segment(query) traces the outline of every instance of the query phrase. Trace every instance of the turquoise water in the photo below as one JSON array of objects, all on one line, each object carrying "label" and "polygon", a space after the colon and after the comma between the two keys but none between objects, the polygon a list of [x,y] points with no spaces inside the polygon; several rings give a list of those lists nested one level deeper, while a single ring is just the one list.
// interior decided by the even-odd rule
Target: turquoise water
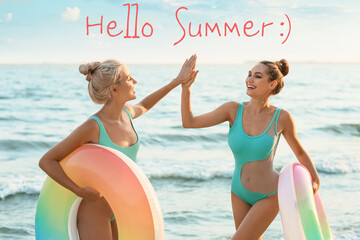
[{"label": "turquoise water", "polygon": [[[44,153],[100,108],[89,99],[87,91],[87,83],[75,65],[0,65],[0,163],[0,239],[34,239],[34,219],[37,200],[45,175],[38,167],[38,161]],[[164,217],[166,239],[230,239],[234,231],[230,198],[230,186],[234,160],[227,143],[228,123],[205,129],[182,129],[180,114],[180,88],[173,91],[151,111],[133,122],[142,142],[138,158],[138,163],[152,183],[158,195]],[[292,113],[300,140],[316,165],[321,177],[320,192],[335,239],[360,239],[360,174],[360,65],[292,64],[282,92],[271,99],[271,103],[287,110]],[[200,72],[192,90],[192,106],[195,114],[207,112],[227,101],[247,101],[244,81],[252,64],[238,65],[198,65]],[[136,89],[138,100],[165,84],[177,75],[180,65],[129,65],[130,70],[138,82]],[[278,172],[285,164],[297,161],[282,137],[273,163]],[[284,239],[279,215],[265,233],[263,239]]]}]

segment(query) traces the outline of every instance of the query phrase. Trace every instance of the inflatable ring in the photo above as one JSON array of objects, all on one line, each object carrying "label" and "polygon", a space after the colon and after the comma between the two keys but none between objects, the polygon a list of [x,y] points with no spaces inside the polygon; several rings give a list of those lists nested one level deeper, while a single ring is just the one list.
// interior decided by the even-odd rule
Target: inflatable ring
[{"label": "inflatable ring", "polygon": [[322,203],[318,191],[314,196],[312,188],[312,183],[309,171],[302,165],[298,163],[285,166],[280,173],[278,185],[278,197],[280,213],[285,237],[286,240],[300,239],[303,240],[309,239],[314,240],[328,240],[332,239],[332,235]]},{"label": "inflatable ring", "polygon": [[[136,164],[124,154],[114,149],[94,144],[86,144],[77,149],[64,159],[60,161],[60,163],[65,172],[75,183],[81,187],[89,186],[102,194],[109,204],[115,216],[118,230],[118,239],[141,240],[160,240],[164,239],[164,226],[163,219],[159,203],[154,190],[150,182],[144,174]],[[71,239],[69,240],[78,239],[77,226],[77,213],[81,200],[73,193],[47,177],[40,194],[37,206],[35,220],[35,235],[37,240],[46,239]]]}]

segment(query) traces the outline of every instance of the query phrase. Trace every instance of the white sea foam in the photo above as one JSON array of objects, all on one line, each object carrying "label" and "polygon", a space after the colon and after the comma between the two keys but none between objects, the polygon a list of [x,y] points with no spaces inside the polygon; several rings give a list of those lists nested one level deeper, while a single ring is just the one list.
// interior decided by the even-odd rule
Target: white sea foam
[{"label": "white sea foam", "polygon": [[4,199],[10,196],[20,194],[39,194],[42,186],[42,182],[44,181],[44,178],[39,176],[34,177],[14,176],[10,176],[5,179],[1,179],[0,186],[0,199]]},{"label": "white sea foam", "polygon": [[322,157],[321,161],[317,161],[315,165],[316,168],[319,172],[329,174],[342,174],[355,172],[359,172],[360,170],[360,155],[358,154],[345,154],[347,155],[339,154],[333,154],[326,156]]}]

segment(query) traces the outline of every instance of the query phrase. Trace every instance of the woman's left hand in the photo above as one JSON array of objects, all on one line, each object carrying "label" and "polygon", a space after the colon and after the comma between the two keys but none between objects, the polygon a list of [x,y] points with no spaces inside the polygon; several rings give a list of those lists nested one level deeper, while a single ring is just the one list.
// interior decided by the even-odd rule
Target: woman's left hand
[{"label": "woman's left hand", "polygon": [[320,186],[320,181],[318,177],[317,179],[316,179],[312,182],[312,186],[314,194],[316,194],[316,193],[318,190]]},{"label": "woman's left hand", "polygon": [[191,56],[190,59],[186,59],[186,60],[181,69],[178,75],[173,81],[176,86],[182,83],[184,83],[188,82],[193,75],[196,63],[197,56],[195,54]]}]

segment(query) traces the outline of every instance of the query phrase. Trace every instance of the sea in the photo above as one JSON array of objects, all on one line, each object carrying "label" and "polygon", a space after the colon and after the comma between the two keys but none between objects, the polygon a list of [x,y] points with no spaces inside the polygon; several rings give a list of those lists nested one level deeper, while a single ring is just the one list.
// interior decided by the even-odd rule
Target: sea
[{"label": "sea", "polygon": [[[92,102],[87,91],[87,83],[83,75],[78,72],[78,65],[40,64],[36,65],[0,65],[0,239],[28,240],[35,239],[35,216],[37,201],[46,175],[38,166],[39,159],[52,147],[67,136],[78,126],[102,107]],[[177,87],[147,113],[133,122],[141,142],[137,163],[151,182],[157,194],[163,214],[165,227],[165,239],[214,240],[230,239],[235,231],[231,205],[230,192],[231,179],[234,168],[234,159],[227,142],[229,123],[202,129],[183,129],[181,122],[180,105],[181,87]],[[281,93],[270,98],[270,103],[288,111],[292,114],[299,139],[314,163],[321,179],[320,193],[327,215],[334,239],[360,239],[360,64],[290,63],[290,73],[285,78],[285,85]],[[255,61],[236,65],[198,65],[199,74],[192,88],[192,108],[195,115],[208,112],[228,101],[248,101],[245,85],[245,78]],[[135,88],[138,98],[129,104],[135,104],[176,77],[182,65],[145,65],[129,64],[129,68],[133,76],[138,82]],[[274,160],[274,167],[279,172],[285,165],[298,161],[282,136]],[[279,214],[263,235],[263,239],[285,239]]]}]

